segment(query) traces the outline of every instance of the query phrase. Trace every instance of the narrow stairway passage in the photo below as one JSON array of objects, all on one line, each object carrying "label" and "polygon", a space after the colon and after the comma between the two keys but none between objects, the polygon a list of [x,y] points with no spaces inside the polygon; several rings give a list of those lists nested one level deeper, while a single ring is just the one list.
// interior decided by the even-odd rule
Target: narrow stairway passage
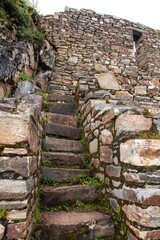
[{"label": "narrow stairway passage", "polygon": [[[42,216],[40,226],[38,226],[35,235],[35,240],[91,240],[103,238],[103,239],[114,235],[114,226],[113,221],[110,215],[96,211],[96,209],[88,208],[85,209],[85,204],[91,204],[98,200],[99,195],[98,191],[98,187],[93,184],[83,184],[82,179],[91,178],[92,174],[91,170],[85,168],[85,164],[83,160],[83,154],[85,151],[85,147],[81,141],[81,132],[78,126],[78,120],[76,115],[77,109],[72,92],[69,90],[62,95],[61,85],[56,84],[57,91],[51,91],[52,88],[49,88],[48,105],[48,112],[45,113],[46,121],[44,128],[44,134],[42,154],[41,179],[42,183],[41,188],[41,199],[40,206],[42,210]],[[50,85],[53,85],[52,80]],[[77,205],[80,208],[76,208]]]}]

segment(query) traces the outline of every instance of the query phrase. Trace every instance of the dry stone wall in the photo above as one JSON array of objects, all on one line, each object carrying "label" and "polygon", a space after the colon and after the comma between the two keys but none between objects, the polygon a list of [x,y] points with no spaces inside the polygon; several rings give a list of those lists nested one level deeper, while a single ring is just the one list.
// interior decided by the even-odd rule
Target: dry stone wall
[{"label": "dry stone wall", "polygon": [[122,239],[134,240],[139,239],[160,239],[160,192],[159,188],[160,176],[160,109],[159,111],[160,97],[159,93],[160,87],[160,67],[159,63],[160,47],[160,31],[152,29],[142,25],[130,22],[126,20],[107,15],[101,15],[89,10],[82,9],[81,11],[74,9],[66,8],[65,12],[57,13],[53,16],[46,16],[41,19],[41,25],[49,42],[55,45],[57,52],[56,61],[54,69],[54,78],[62,81],[64,85],[69,82],[73,84],[76,95],[85,133],[85,137],[89,143],[89,149],[92,156],[92,162],[96,169],[96,176],[105,180],[105,187],[104,192],[113,210],[120,216],[118,226],[121,226],[118,233]]},{"label": "dry stone wall", "polygon": [[[46,91],[47,82],[54,64],[55,54],[54,48],[45,40],[41,50],[34,44],[24,41],[19,41],[16,34],[16,29],[8,26],[9,23],[0,19],[0,27],[1,31],[0,36],[0,133],[0,220],[0,239],[6,240],[17,239],[30,239],[33,226],[33,222],[35,222],[35,211],[37,214],[37,209],[39,182],[40,157],[42,134],[42,93]],[[38,65],[42,65],[40,70],[37,74]],[[25,78],[30,79],[25,81]]]}]

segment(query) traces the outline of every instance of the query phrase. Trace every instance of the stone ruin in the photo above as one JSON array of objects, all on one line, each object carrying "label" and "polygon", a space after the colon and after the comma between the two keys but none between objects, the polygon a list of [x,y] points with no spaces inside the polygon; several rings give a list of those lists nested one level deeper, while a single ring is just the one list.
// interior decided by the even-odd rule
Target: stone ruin
[{"label": "stone ruin", "polygon": [[[38,53],[34,50],[34,46],[27,43],[23,44],[23,49],[12,45],[12,56],[8,55],[1,58],[1,70],[0,74],[2,93],[0,103],[0,143],[1,147],[0,168],[0,209],[7,210],[5,218],[0,226],[0,239],[29,239],[32,227],[32,222],[39,184],[40,154],[42,139],[42,93],[46,91],[47,81],[51,78],[59,81],[62,86],[72,85],[71,93],[75,96],[79,112],[82,118],[85,137],[89,143],[89,150],[92,155],[92,163],[96,169],[96,176],[104,181],[104,193],[115,213],[120,213],[126,229],[120,233],[122,239],[134,240],[139,239],[160,239],[160,98],[160,31],[152,29],[143,25],[108,15],[101,15],[89,10],[83,9],[79,11],[75,9],[66,8],[64,12],[57,13],[52,16],[41,17],[40,24],[46,38],[45,44],[40,52],[40,61],[37,57]],[[3,89],[12,89],[12,80],[16,81],[17,74],[23,70],[32,74],[37,67],[39,61],[42,67],[41,71],[32,82],[38,87],[37,93],[27,94],[23,96],[8,98],[9,93]],[[14,42],[21,46],[14,38],[6,37],[5,32],[6,46]],[[11,70],[7,74],[4,58],[13,64],[9,64]],[[20,57],[17,64],[16,56]],[[64,99],[68,97],[64,95]]]}]

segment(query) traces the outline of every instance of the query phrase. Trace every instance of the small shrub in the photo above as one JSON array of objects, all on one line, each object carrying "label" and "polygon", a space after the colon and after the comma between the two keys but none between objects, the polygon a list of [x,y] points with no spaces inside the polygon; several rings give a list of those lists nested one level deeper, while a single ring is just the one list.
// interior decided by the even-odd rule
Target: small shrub
[{"label": "small shrub", "polygon": [[19,81],[23,81],[30,80],[32,79],[27,75],[24,73],[20,73],[19,76]]},{"label": "small shrub", "polygon": [[29,28],[21,27],[18,31],[18,37],[23,40],[27,40],[33,43],[39,43],[39,44],[43,42],[44,40],[44,36],[41,32],[37,30],[33,30]]}]

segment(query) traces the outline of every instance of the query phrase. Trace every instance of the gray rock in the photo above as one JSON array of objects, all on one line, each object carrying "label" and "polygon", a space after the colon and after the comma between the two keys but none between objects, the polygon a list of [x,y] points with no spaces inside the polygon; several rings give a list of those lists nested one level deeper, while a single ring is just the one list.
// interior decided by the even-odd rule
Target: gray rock
[{"label": "gray rock", "polygon": [[27,96],[28,94],[35,93],[35,91],[39,88],[37,87],[30,81],[26,80],[27,81],[23,81],[19,83],[14,95],[14,97],[20,98],[21,97]]},{"label": "gray rock", "polygon": [[153,124],[155,124],[158,132],[160,135],[160,119],[156,119],[152,121],[155,123]]},{"label": "gray rock", "polygon": [[55,51],[54,49],[47,40],[45,40],[41,50],[40,53],[40,57],[41,61],[43,64],[44,66],[45,64],[45,68],[50,69],[52,70],[54,65],[55,59]]}]

